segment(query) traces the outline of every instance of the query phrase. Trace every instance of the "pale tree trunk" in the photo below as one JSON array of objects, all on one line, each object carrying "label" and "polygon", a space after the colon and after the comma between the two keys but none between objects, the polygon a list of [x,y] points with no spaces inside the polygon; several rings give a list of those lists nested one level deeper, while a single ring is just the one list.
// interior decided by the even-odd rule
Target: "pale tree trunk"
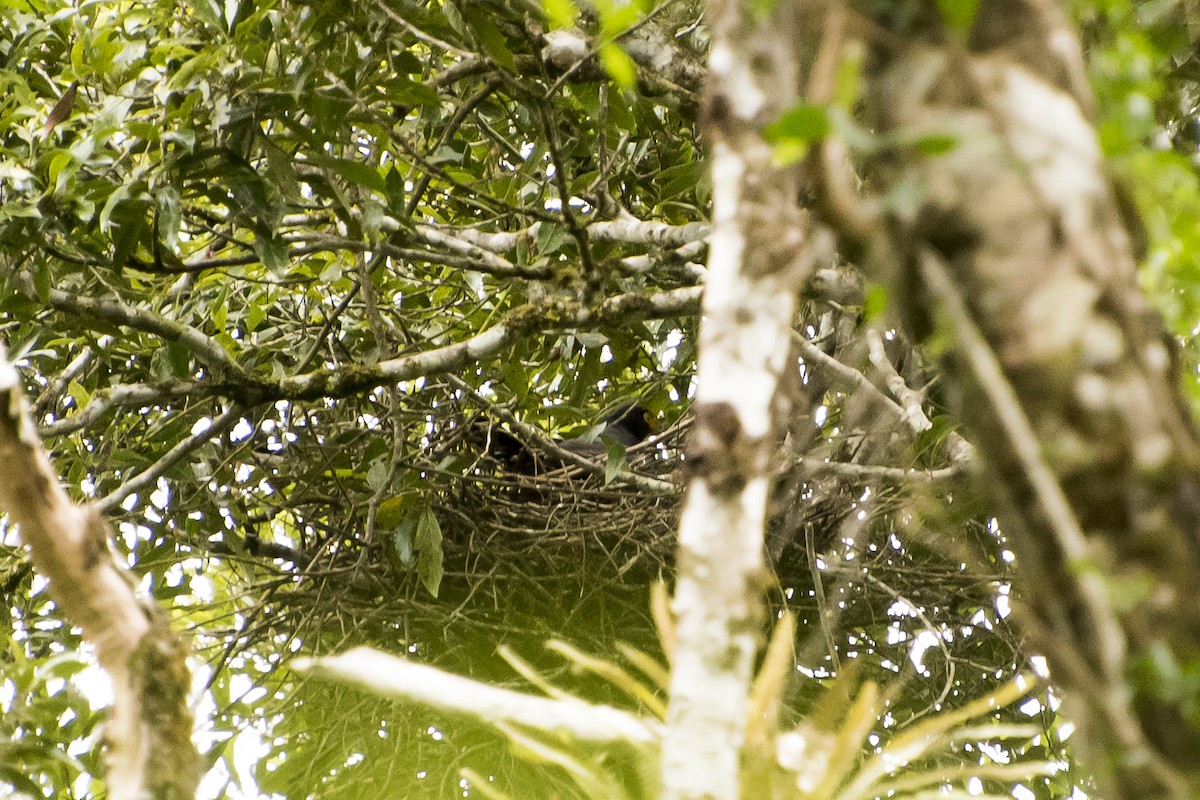
[{"label": "pale tree trunk", "polygon": [[[875,277],[890,282],[900,315],[919,338],[938,333],[948,394],[981,449],[1002,527],[1018,555],[1021,596],[1020,618],[1069,699],[1068,710],[1083,727],[1076,739],[1107,800],[1200,797],[1200,739],[1186,710],[1200,700],[1196,685],[1180,676],[1196,669],[1200,635],[1200,449],[1179,393],[1162,323],[1137,286],[1135,260],[1122,212],[1100,156],[1077,36],[1053,0],[982,0],[968,32],[945,29],[937,13],[880,15],[861,28],[870,53],[865,107],[869,128],[897,143],[884,158],[863,161],[880,198],[892,187],[917,187],[919,202],[906,208],[857,201],[839,187],[852,186],[827,158],[822,207],[829,222],[874,254]],[[949,151],[935,156],[915,144],[948,134],[957,142]]]},{"label": "pale tree trunk", "polygon": [[772,407],[788,351],[798,289],[810,266],[804,259],[803,221],[797,207],[798,183],[795,171],[778,168],[760,130],[796,102],[798,69],[794,46],[798,38],[798,4],[792,0],[769,3],[710,2],[707,18],[711,26],[710,82],[702,118],[712,157],[713,229],[701,328],[694,430],[684,465],[690,485],[681,522],[675,606],[677,626],[663,758],[664,795],[669,798],[736,798],[739,791],[738,761],[745,729],[752,664],[763,627],[763,530],[773,438]]},{"label": "pale tree trunk", "polygon": [[113,681],[114,701],[105,730],[107,749],[107,792],[111,800],[141,800],[148,797],[175,800],[193,798],[200,776],[198,754],[191,740],[193,719],[188,700],[190,681],[185,646],[171,630],[165,613],[135,594],[135,579],[115,558],[109,546],[109,526],[97,510],[75,505],[61,488],[28,413],[18,374],[0,345],[0,510],[17,528],[36,569],[46,580],[59,609],[95,647],[99,661]]}]

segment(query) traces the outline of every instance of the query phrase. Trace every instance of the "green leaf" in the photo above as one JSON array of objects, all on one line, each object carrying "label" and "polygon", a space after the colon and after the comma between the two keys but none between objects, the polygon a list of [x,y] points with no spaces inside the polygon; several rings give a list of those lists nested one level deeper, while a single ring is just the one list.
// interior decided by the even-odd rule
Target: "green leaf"
[{"label": "green leaf", "polygon": [[431,509],[426,508],[417,525],[414,544],[418,551],[417,570],[422,583],[432,596],[437,597],[444,571],[443,562],[442,535],[439,524]]},{"label": "green leaf", "polygon": [[383,487],[389,473],[386,455],[373,460],[370,465],[367,472],[367,485],[373,492],[377,492]]},{"label": "green leaf", "polygon": [[387,186],[384,178],[374,166],[358,161],[310,153],[308,157],[312,162],[328,168],[350,183],[365,187],[386,196],[387,192]]},{"label": "green leaf", "polygon": [[608,75],[623,88],[627,90],[633,89],[636,84],[637,70],[635,63],[620,47],[612,43],[606,43],[600,47],[599,55],[601,63]]},{"label": "green leaf", "polygon": [[938,6],[944,23],[952,30],[956,32],[963,42],[969,37],[978,10],[979,0],[938,0]]},{"label": "green leaf", "polygon": [[404,215],[406,203],[405,178],[396,164],[392,164],[385,177],[385,196],[387,200],[387,209],[395,215]]},{"label": "green leaf", "polygon": [[50,265],[47,261],[39,261],[34,271],[33,276],[35,290],[39,300],[44,305],[48,304],[53,281]]},{"label": "green leaf", "polygon": [[607,452],[607,460],[605,466],[604,482],[606,485],[612,482],[627,466],[625,446],[611,438],[603,437]]},{"label": "green leaf", "polygon": [[405,76],[398,76],[393,80],[386,82],[383,87],[384,93],[388,100],[401,106],[424,106],[435,110],[441,104],[437,91]]},{"label": "green leaf", "polygon": [[543,222],[539,226],[537,235],[538,253],[543,256],[555,254],[566,241],[566,232],[563,225],[557,223]]},{"label": "green leaf", "polygon": [[928,134],[917,139],[912,143],[916,150],[923,155],[932,156],[945,154],[955,149],[959,144],[959,137],[949,134]]},{"label": "green leaf", "polygon": [[580,13],[577,6],[573,0],[543,0],[543,7],[546,17],[552,28],[561,28],[573,26]]},{"label": "green leaf", "polygon": [[155,202],[157,235],[160,241],[173,253],[178,249],[178,237],[182,217],[180,192],[176,187],[167,185],[161,188],[154,197]]},{"label": "green leaf", "polygon": [[803,104],[796,106],[783,113],[779,119],[764,128],[764,135],[768,142],[777,144],[787,141],[809,144],[828,135],[830,126],[827,110],[824,106]]},{"label": "green leaf", "polygon": [[413,505],[416,496],[412,494],[400,494],[385,499],[380,503],[376,513],[376,523],[377,527],[385,529],[397,528],[405,519]]},{"label": "green leaf", "polygon": [[225,27],[221,7],[215,0],[187,0],[187,4],[199,18],[209,25],[224,31]]},{"label": "green leaf", "polygon": [[523,405],[528,394],[529,388],[529,375],[523,364],[517,359],[505,361],[501,366],[504,384],[516,397],[519,403]]},{"label": "green leaf", "polygon": [[888,305],[888,292],[887,287],[881,284],[872,284],[865,293],[862,312],[865,323],[879,318],[883,314]]},{"label": "green leaf", "polygon": [[412,567],[415,559],[414,536],[418,517],[408,517],[394,533],[392,539],[392,553],[399,565],[406,569]]},{"label": "green leaf", "polygon": [[275,274],[280,274],[286,271],[289,261],[288,246],[271,230],[264,224],[260,223],[255,226],[255,235],[252,245],[253,250],[266,268]]},{"label": "green leaf", "polygon": [[122,184],[112,191],[108,196],[101,210],[98,220],[101,231],[107,230],[109,226],[111,217],[120,203],[130,196],[133,187],[129,184]]},{"label": "green leaf", "polygon": [[69,151],[59,151],[51,160],[48,169],[47,175],[50,183],[53,184],[55,194],[62,193],[66,187],[68,179],[73,171],[66,169],[73,161],[73,157]]},{"label": "green leaf", "polygon": [[499,28],[489,17],[487,11],[480,5],[464,4],[463,14],[477,38],[484,52],[503,68],[512,71],[516,71],[516,65],[514,57],[507,44],[506,38]]},{"label": "green leaf", "polygon": [[191,364],[191,355],[187,348],[178,342],[172,342],[166,348],[170,362],[172,375],[177,378],[184,378],[189,375]]},{"label": "green leaf", "polygon": [[144,216],[138,216],[127,221],[114,225],[112,231],[112,239],[114,247],[112,261],[114,266],[121,268],[127,264],[131,255],[135,252],[146,222]]},{"label": "green leaf", "polygon": [[91,393],[76,380],[72,379],[67,388],[67,393],[72,399],[77,409],[80,409],[87,405],[91,398]]},{"label": "green leaf", "polygon": [[291,159],[281,148],[269,143],[265,148],[267,167],[267,175],[287,199],[298,202],[302,199],[300,184]]},{"label": "green leaf", "polygon": [[422,64],[415,54],[406,50],[394,55],[392,59],[392,66],[395,72],[399,74],[419,74],[422,70]]}]

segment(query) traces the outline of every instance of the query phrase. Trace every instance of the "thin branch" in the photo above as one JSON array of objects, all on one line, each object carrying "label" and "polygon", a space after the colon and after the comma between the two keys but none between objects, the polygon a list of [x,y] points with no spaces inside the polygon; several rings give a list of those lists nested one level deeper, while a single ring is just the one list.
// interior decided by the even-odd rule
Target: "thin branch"
[{"label": "thin branch", "polygon": [[804,457],[794,460],[796,464],[802,465],[809,474],[825,474],[852,481],[867,483],[902,484],[912,482],[936,483],[960,477],[964,472],[964,464],[956,463],[939,469],[927,470],[859,464],[840,461],[828,461]]},{"label": "thin branch", "polygon": [[91,364],[95,354],[91,347],[87,346],[72,360],[62,372],[45,387],[33,404],[32,414],[36,419],[57,403],[58,399],[76,377]]},{"label": "thin branch", "polygon": [[[206,366],[217,371],[240,375],[243,370],[217,341],[191,326],[165,318],[146,310],[135,308],[118,299],[104,300],[73,295],[60,289],[50,288],[45,298],[54,309],[73,314],[83,322],[98,321],[121,325],[152,334],[166,341],[180,344]],[[13,277],[24,293],[30,297],[38,297],[31,274],[18,271]]]},{"label": "thin branch", "polygon": [[878,331],[872,328],[866,331],[866,338],[871,362],[883,377],[888,389],[900,404],[904,413],[906,425],[916,432],[932,429],[933,425],[922,408],[924,399],[921,394],[911,389],[892,363],[886,352],[882,338]]},{"label": "thin branch", "polygon": [[223,434],[234,426],[241,418],[241,411],[235,407],[226,411],[214,419],[209,427],[180,441],[148,468],[130,478],[108,494],[94,503],[94,507],[101,512],[109,511],[122,503],[126,497],[152,484],[172,466],[184,457],[213,438]]},{"label": "thin branch", "polygon": [[345,396],[392,382],[411,380],[455,371],[468,364],[495,354],[532,331],[546,328],[560,330],[618,320],[627,321],[693,313],[697,310],[701,294],[699,286],[649,294],[632,293],[609,298],[597,310],[523,307],[512,312],[505,321],[468,339],[447,346],[390,359],[372,367],[358,366],[337,370],[322,370],[272,381],[261,380],[253,386],[228,384],[208,387],[210,393],[228,393],[252,403],[278,399],[304,399]]},{"label": "thin branch", "polygon": [[386,3],[381,0],[376,0],[375,6],[396,24],[426,44],[443,50],[451,54],[464,59],[473,59],[475,54],[457,47],[422,30],[407,20],[393,9]]},{"label": "thin branch", "polygon": [[323,369],[276,379],[241,373],[162,385],[135,384],[96,393],[89,405],[73,416],[46,426],[47,435],[62,435],[88,426],[111,407],[148,404],[184,396],[199,397],[221,396],[234,399],[246,408],[281,399],[295,400],[345,397],[388,384],[452,372],[473,362],[494,355],[532,332],[563,330],[612,323],[695,314],[699,307],[702,287],[687,287],[649,294],[631,293],[610,297],[596,309],[563,307],[559,305],[523,306],[510,313],[506,320],[465,340],[446,346],[396,357],[371,365],[353,364],[343,368]]},{"label": "thin branch", "polygon": [[[874,385],[862,372],[841,362],[827,354],[798,332],[793,332],[792,338],[806,362],[827,374],[852,392],[862,391],[874,406],[885,411],[904,424],[914,438],[924,431],[922,420],[928,421],[923,414],[918,418],[910,417],[904,408]],[[954,464],[966,464],[973,460],[974,449],[959,433],[951,432],[947,437],[945,448],[946,455]]]},{"label": "thin branch", "polygon": [[[385,387],[390,407],[389,412],[392,425],[392,445],[387,474],[369,498],[364,533],[364,539],[368,542],[374,541],[378,511],[381,505],[390,495],[394,479],[402,457],[405,438],[403,424],[400,417],[401,405],[400,393],[392,383]],[[372,272],[384,259],[378,254],[369,265],[361,258],[357,260],[357,269],[362,290],[367,320],[375,340],[378,356],[382,357],[391,350],[389,341],[378,306]],[[361,556],[366,557],[368,550],[364,548]]]},{"label": "thin branch", "polygon": [[130,406],[146,406],[186,397],[195,391],[197,384],[192,381],[180,381],[172,384],[151,385],[147,384],[121,384],[99,390],[93,394],[87,405],[72,415],[41,427],[38,431],[43,438],[63,436],[85,428],[92,424],[111,408]]},{"label": "thin branch", "polygon": [[[462,102],[451,118],[445,123],[437,140],[430,149],[435,153],[454,136],[470,114],[476,108],[502,84],[501,78],[493,77],[480,86],[473,94]],[[432,178],[429,172],[423,171],[414,183],[414,187],[406,207],[407,217],[413,217],[422,200]],[[409,181],[415,176],[410,170]]]}]

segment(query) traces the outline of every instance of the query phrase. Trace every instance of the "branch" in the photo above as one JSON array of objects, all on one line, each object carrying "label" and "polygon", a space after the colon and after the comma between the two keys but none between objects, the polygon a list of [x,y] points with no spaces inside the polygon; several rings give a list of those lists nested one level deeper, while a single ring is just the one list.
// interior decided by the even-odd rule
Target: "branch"
[{"label": "branch", "polygon": [[[670,93],[678,96],[682,102],[694,102],[695,95],[701,91],[706,70],[695,54],[679,45],[675,39],[650,20],[645,19],[617,37],[623,49],[638,67],[637,78],[641,89],[648,95]],[[577,28],[560,28],[546,33],[542,38],[541,59],[562,74],[551,91],[560,83],[571,78],[582,80],[609,80],[594,56],[599,50],[598,42]]]},{"label": "branch", "polygon": [[172,633],[163,612],[138,600],[134,593],[135,580],[109,551],[109,527],[96,510],[76,506],[62,489],[29,417],[18,373],[0,347],[0,507],[17,526],[37,571],[46,578],[53,598],[65,616],[83,629],[85,637],[95,645],[99,662],[113,679],[114,703],[107,731],[108,796],[114,800],[139,800],[144,797],[193,797],[200,775],[199,756],[191,742],[192,718],[187,699],[190,680],[183,643]]},{"label": "branch", "polygon": [[1117,733],[1129,761],[1149,770],[1149,774],[1182,797],[1186,793],[1172,768],[1152,748],[1136,718],[1125,675],[1126,638],[1102,572],[1094,565],[1096,557],[1066,494],[1043,454],[1043,447],[997,357],[973,319],[965,301],[941,259],[927,247],[918,254],[922,278],[936,296],[954,334],[956,343],[1029,485],[1031,497],[1046,531],[1058,546],[1067,567],[1059,573],[1075,585],[1068,589],[1082,607],[1099,664],[1084,666],[1098,690],[1088,699],[1098,708],[1107,724]]},{"label": "branch", "polygon": [[93,394],[87,405],[72,415],[41,427],[38,432],[44,438],[63,436],[88,427],[111,408],[126,406],[144,406],[189,396],[196,391],[197,385],[194,381],[182,381],[174,383],[161,385],[137,384],[122,384],[99,390]]},{"label": "branch", "polygon": [[357,366],[340,370],[323,370],[273,381],[258,378],[254,385],[211,385],[207,387],[210,394],[229,394],[249,405],[280,399],[309,399],[346,396],[386,384],[455,371],[475,361],[496,354],[531,331],[544,329],[559,330],[617,320],[653,319],[678,314],[693,313],[698,309],[701,293],[699,286],[650,294],[627,294],[609,298],[595,312],[586,309],[566,310],[559,307],[523,307],[509,314],[507,320],[466,340],[447,346],[383,361],[372,367]]},{"label": "branch", "polygon": [[1080,596],[1094,625],[1104,678],[1113,685],[1122,685],[1125,653],[1125,639],[1100,573],[1085,566],[1092,561],[1093,552],[1066,495],[1043,455],[1042,446],[995,354],[975,324],[965,302],[939,257],[926,248],[919,255],[922,278],[940,301],[961,350],[1023,472],[1048,529],[1068,562],[1077,567],[1067,573],[1075,575]]},{"label": "branch", "polygon": [[151,466],[127,480],[107,495],[94,503],[95,509],[101,512],[107,512],[119,505],[126,497],[143,488],[152,484],[172,466],[185,456],[211,439],[224,433],[233,427],[241,418],[240,411],[232,407],[216,418],[211,420],[209,427],[180,441]]},{"label": "branch", "polygon": [[514,264],[496,254],[461,239],[456,239],[427,226],[418,226],[418,236],[428,244],[446,247],[451,253],[402,247],[385,243],[375,244],[343,238],[321,235],[309,237],[310,245],[290,251],[288,256],[306,254],[317,249],[361,253],[370,252],[398,259],[444,265],[507,278],[520,278],[543,280],[553,277],[553,271],[547,268],[532,267]]},{"label": "branch", "polygon": [[[106,300],[77,296],[58,289],[50,288],[45,299],[56,309],[73,314],[84,323],[99,321],[125,326],[155,335],[166,341],[181,344],[202,363],[214,371],[241,374],[242,369],[218,342],[197,329],[183,323],[172,321],[146,310],[135,308],[118,299]],[[26,295],[32,298],[39,297],[30,273],[18,272],[13,277]]]},{"label": "branch", "polygon": [[915,481],[934,483],[953,479],[963,474],[964,463],[956,463],[939,469],[927,470],[859,464],[840,461],[829,461],[800,457],[794,463],[800,465],[810,474],[828,474],[839,478],[863,482],[877,482],[889,484],[899,484]]},{"label": "branch", "polygon": [[917,433],[931,429],[933,425],[922,408],[923,396],[910,388],[891,362],[886,352],[882,338],[877,330],[869,329],[866,333],[870,360],[883,377],[888,389],[900,404],[903,410],[905,424]]},{"label": "branch", "polygon": [[[827,354],[798,332],[793,331],[792,338],[806,362],[815,368],[824,372],[852,392],[862,391],[874,406],[885,411],[902,423],[914,438],[927,429],[922,421],[929,422],[923,413],[918,417],[910,416],[906,409],[885,394],[860,371],[841,362]],[[966,464],[974,458],[974,448],[959,433],[951,432],[947,437],[945,447],[946,454],[950,461],[956,464]]]},{"label": "branch", "polygon": [[33,404],[31,413],[36,419],[56,404],[58,399],[76,377],[92,363],[95,353],[90,346],[85,346],[81,351],[67,366],[61,373],[48,383]]},{"label": "branch", "polygon": [[762,138],[762,123],[796,104],[798,67],[791,38],[802,28],[798,3],[774,2],[757,14],[747,14],[741,3],[706,2],[712,33],[708,95],[701,133],[711,148],[713,226],[697,364],[695,418],[684,465],[689,486],[680,524],[674,609],[677,621],[661,767],[662,796],[671,800],[735,800],[753,780],[740,773],[747,730],[751,677],[764,623],[764,530],[776,436],[772,410],[789,357],[789,341],[801,287],[816,264],[807,222],[797,203],[800,191],[798,170],[777,164],[772,146]]},{"label": "branch", "polygon": [[[622,209],[616,219],[591,221],[587,226],[588,236],[593,241],[618,242],[666,247],[678,247],[699,242],[707,242],[711,232],[711,225],[703,222],[693,222],[682,225],[671,225],[661,222],[640,220]],[[418,232],[431,231],[454,237],[462,241],[495,253],[507,252],[514,249],[520,241],[535,241],[542,223],[536,222],[527,227],[513,232],[489,232],[471,228],[452,228],[443,226],[417,225]]]},{"label": "branch", "polygon": [[608,706],[598,706],[572,699],[549,699],[498,688],[444,672],[432,667],[397,658],[369,648],[359,647],[337,656],[297,659],[291,664],[294,670],[356,686],[380,696],[414,701],[440,709],[462,714],[486,723],[518,725],[596,745],[626,744],[641,747],[656,747],[661,739],[661,726],[657,723]]},{"label": "branch", "polygon": [[230,397],[246,408],[281,399],[298,400],[345,397],[388,384],[451,372],[480,359],[494,355],[534,330],[567,330],[584,326],[694,314],[699,310],[701,287],[687,287],[652,294],[630,293],[609,298],[596,309],[565,308],[559,305],[524,306],[508,314],[506,321],[456,344],[393,358],[370,366],[356,364],[338,369],[323,369],[278,379],[247,373],[231,361],[236,371],[200,381],[185,381],[157,386],[138,384],[114,387],[106,392],[98,392],[84,409],[73,416],[45,426],[46,436],[60,436],[88,426],[112,406],[142,405],[179,397]]}]

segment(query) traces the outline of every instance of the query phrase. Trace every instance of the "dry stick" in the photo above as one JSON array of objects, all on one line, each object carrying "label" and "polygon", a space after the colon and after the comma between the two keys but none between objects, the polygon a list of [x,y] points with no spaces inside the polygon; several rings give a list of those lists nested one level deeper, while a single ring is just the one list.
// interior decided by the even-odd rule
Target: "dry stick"
[{"label": "dry stick", "polygon": [[97,510],[75,505],[61,486],[30,418],[17,371],[0,348],[0,508],[17,527],[38,572],[46,579],[57,606],[95,646],[98,660],[113,680],[114,702],[107,729],[108,796],[114,800],[139,800],[144,797],[192,798],[200,776],[199,756],[191,742],[192,717],[187,700],[190,681],[184,645],[171,631],[164,615],[154,606],[141,602],[134,594],[135,581],[109,550],[109,528]]}]

